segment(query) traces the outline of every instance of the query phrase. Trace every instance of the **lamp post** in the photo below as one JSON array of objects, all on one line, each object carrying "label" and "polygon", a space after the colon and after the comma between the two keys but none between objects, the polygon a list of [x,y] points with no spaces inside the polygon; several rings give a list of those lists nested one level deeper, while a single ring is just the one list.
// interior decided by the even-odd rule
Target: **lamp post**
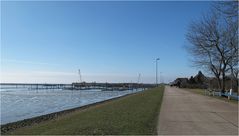
[{"label": "lamp post", "polygon": [[158,60],[160,60],[160,58],[156,58],[156,86],[158,86]]},{"label": "lamp post", "polygon": [[160,83],[163,83],[164,82],[163,79],[162,73],[164,72],[160,72],[160,78],[159,76]]}]

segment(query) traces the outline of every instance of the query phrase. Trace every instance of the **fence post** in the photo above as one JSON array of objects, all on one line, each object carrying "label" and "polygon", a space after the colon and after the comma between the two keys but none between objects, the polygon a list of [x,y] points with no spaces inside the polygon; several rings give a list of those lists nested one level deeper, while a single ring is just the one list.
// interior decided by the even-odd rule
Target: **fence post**
[{"label": "fence post", "polygon": [[232,89],[230,89],[228,96],[228,100],[230,100],[230,96],[232,95]]}]

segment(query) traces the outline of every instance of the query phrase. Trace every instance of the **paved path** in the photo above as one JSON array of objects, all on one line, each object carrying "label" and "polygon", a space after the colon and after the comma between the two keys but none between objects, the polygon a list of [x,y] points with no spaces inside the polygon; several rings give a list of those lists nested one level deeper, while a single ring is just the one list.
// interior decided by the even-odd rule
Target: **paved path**
[{"label": "paved path", "polygon": [[160,112],[158,127],[158,134],[161,135],[220,135],[238,135],[238,105],[233,103],[229,103],[222,100],[220,100],[206,96],[201,95],[192,93],[181,89],[167,86],[165,89],[163,101],[162,106]]}]

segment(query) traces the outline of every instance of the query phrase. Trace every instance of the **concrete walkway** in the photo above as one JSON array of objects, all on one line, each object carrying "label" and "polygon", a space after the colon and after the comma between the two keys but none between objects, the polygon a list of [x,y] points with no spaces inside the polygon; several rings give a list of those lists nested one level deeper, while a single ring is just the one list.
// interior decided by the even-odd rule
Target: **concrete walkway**
[{"label": "concrete walkway", "polygon": [[238,135],[238,104],[230,103],[210,97],[192,93],[179,88],[171,87],[166,86],[163,101],[160,112],[158,127],[158,134],[161,135]]}]

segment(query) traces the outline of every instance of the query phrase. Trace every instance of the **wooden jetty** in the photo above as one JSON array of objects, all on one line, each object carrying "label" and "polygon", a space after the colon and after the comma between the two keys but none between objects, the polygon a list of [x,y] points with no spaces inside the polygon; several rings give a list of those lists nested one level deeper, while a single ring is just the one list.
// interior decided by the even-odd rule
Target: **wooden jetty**
[{"label": "wooden jetty", "polygon": [[29,90],[52,89],[57,89],[76,90],[85,90],[98,89],[104,91],[112,91],[117,90],[122,91],[127,90],[131,90],[139,88],[150,88],[155,86],[152,84],[146,84],[128,83],[99,83],[93,82],[91,83],[81,82],[80,83],[76,82],[74,83],[70,84],[52,84],[46,83],[42,84],[32,83],[0,83],[0,89],[13,89],[24,88]]}]

